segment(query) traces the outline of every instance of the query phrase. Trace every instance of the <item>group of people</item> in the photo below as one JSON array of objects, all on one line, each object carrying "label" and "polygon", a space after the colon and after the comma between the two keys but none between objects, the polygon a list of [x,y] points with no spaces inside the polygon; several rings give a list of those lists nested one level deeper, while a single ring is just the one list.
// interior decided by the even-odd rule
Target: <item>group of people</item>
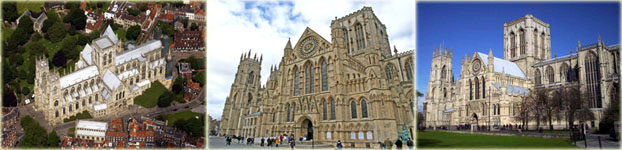
[{"label": "group of people", "polygon": [[[395,145],[396,149],[402,149],[404,144],[401,137],[399,137],[395,142],[391,141],[388,137],[384,142],[382,141],[380,141],[378,142],[380,150],[381,149],[392,149],[393,145]],[[406,143],[406,144],[409,149],[413,149],[414,145],[413,141],[409,138],[407,138]]]}]

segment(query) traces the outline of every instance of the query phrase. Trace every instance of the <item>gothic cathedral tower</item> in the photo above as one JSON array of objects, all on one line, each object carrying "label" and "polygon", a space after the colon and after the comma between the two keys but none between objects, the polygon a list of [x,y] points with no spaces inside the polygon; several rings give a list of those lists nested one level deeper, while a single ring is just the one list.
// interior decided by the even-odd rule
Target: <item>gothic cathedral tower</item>
[{"label": "gothic cathedral tower", "polygon": [[226,134],[241,135],[240,129],[242,128],[244,116],[251,114],[249,113],[257,112],[258,107],[253,107],[258,103],[255,103],[259,95],[259,90],[261,87],[260,79],[261,79],[260,73],[263,56],[258,59],[256,54],[252,58],[250,51],[246,54],[242,54],[234,82],[231,87],[230,94],[225,104],[225,112],[223,112],[222,120],[222,124],[227,124],[226,128],[220,129]]},{"label": "gothic cathedral tower", "polygon": [[504,59],[516,63],[526,75],[529,79],[533,79],[532,65],[537,62],[551,58],[550,33],[550,29],[548,24],[534,17],[530,14],[527,15],[507,23],[504,23]]},{"label": "gothic cathedral tower", "polygon": [[[454,79],[453,75],[452,66],[453,48],[451,51],[447,51],[447,47],[443,52],[442,46],[438,49],[434,49],[432,63],[428,85],[428,91],[426,99],[428,106],[439,107],[431,110],[438,110],[438,112],[427,112],[431,114],[426,114],[430,120],[441,120],[439,119],[430,119],[433,118],[440,118],[443,110],[445,112],[443,102],[449,101],[451,91],[451,87]],[[428,122],[429,125],[435,126],[435,122]]]}]

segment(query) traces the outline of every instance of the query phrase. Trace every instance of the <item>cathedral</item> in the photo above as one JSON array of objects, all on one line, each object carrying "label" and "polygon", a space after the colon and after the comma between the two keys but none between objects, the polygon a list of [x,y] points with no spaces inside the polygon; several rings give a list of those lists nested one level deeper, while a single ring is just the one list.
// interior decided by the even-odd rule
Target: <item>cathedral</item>
[{"label": "cathedral", "polygon": [[[472,124],[497,126],[510,124],[517,125],[522,124],[519,118],[520,102],[530,95],[535,89],[543,89],[550,90],[570,85],[578,85],[580,92],[586,97],[581,97],[594,117],[586,122],[591,128],[597,128],[606,108],[611,107],[612,101],[619,101],[619,67],[620,49],[619,44],[606,45],[598,35],[598,42],[582,46],[579,40],[575,53],[571,48],[566,56],[558,56],[551,53],[551,45],[550,28],[548,24],[530,14],[524,16],[504,24],[504,49],[503,58],[495,57],[491,49],[487,52],[475,52],[469,56],[463,56],[461,62],[460,77],[456,80],[453,75],[452,65],[453,59],[453,49],[443,50],[442,46],[434,50],[427,92],[424,105],[425,113],[425,126],[434,128],[441,127],[450,127],[454,128],[458,125]],[[554,120],[551,124],[555,129],[566,129],[568,122],[563,118]],[[528,121],[528,128],[535,129],[536,121]],[[549,127],[548,122],[542,122],[540,127]],[[559,113],[563,116],[564,110]]]},{"label": "cathedral", "polygon": [[60,72],[54,71],[50,71],[50,66],[48,66],[48,57],[37,58],[36,65],[36,71],[34,91],[36,97],[34,108],[37,111],[43,112],[45,118],[51,126],[63,123],[63,119],[67,119],[86,110],[95,118],[99,118],[126,111],[129,106],[134,104],[133,101],[134,97],[142,94],[156,80],[162,82],[165,80],[165,69],[168,53],[162,52],[162,44],[160,40],[149,41],[130,50],[124,50],[122,47],[122,42],[115,34],[109,25],[103,34],[98,38],[93,40],[91,44],[86,44],[84,48],[80,53],[79,59],[75,64],[74,70],[61,76]]},{"label": "cathedral", "polygon": [[381,23],[369,6],[343,17],[332,20],[330,41],[321,36],[309,28],[305,29],[297,42],[292,45],[291,41],[287,41],[279,64],[271,67],[269,76],[264,86],[260,81],[260,73],[263,56],[251,55],[250,51],[241,55],[234,82],[231,86],[230,93],[226,100],[219,129],[221,135],[231,135],[260,138],[294,134],[296,138],[303,136],[309,139],[313,139],[316,144],[327,144],[332,145],[339,140],[347,147],[368,147],[388,138],[393,139],[406,135],[412,137],[414,129],[414,98],[413,88],[414,58],[412,50],[400,53],[395,49],[391,50],[385,25]]}]

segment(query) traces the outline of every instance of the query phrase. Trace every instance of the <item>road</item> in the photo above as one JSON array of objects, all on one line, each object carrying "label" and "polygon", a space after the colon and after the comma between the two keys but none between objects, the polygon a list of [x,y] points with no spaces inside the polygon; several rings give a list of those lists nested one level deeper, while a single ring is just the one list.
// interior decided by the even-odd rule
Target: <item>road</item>
[{"label": "road", "polygon": [[[619,149],[620,145],[620,143],[619,141],[615,141],[607,134],[592,134],[588,136],[587,141],[587,145],[588,149],[600,149],[600,146],[602,146],[602,148],[611,149]],[[581,148],[585,148],[585,142],[583,141],[576,141],[576,145],[574,145]],[[598,137],[600,137],[600,144],[599,146],[599,141]]]}]

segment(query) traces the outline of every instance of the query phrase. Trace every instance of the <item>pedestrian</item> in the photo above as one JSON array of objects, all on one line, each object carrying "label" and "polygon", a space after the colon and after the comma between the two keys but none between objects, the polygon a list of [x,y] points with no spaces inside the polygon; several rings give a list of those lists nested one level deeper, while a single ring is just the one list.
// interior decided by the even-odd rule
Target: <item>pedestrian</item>
[{"label": "pedestrian", "polygon": [[299,139],[300,143],[301,145],[303,140],[303,139],[302,135]]},{"label": "pedestrian", "polygon": [[339,149],[343,148],[343,146],[340,140],[339,139],[336,145],[337,148]]},{"label": "pedestrian", "polygon": [[261,140],[260,146],[263,147],[264,145],[264,137],[262,137]]},{"label": "pedestrian", "polygon": [[385,142],[384,142],[386,146],[387,149],[392,149],[393,143],[389,138],[386,138]]},{"label": "pedestrian", "polygon": [[380,150],[385,149],[385,145],[382,141],[378,141],[379,147]]},{"label": "pedestrian", "polygon": [[407,145],[409,149],[410,150],[412,150],[414,146],[414,143],[413,142],[409,137],[407,141]]},{"label": "pedestrian", "polygon": [[280,142],[281,141],[277,138],[275,143],[276,145],[276,147],[278,147]]},{"label": "pedestrian", "polygon": [[292,150],[293,150],[295,145],[296,145],[295,141],[296,140],[292,138],[292,140],[290,142],[290,146]]},{"label": "pedestrian", "polygon": [[399,137],[395,143],[397,149],[400,150],[402,149],[402,139],[400,138]]}]

